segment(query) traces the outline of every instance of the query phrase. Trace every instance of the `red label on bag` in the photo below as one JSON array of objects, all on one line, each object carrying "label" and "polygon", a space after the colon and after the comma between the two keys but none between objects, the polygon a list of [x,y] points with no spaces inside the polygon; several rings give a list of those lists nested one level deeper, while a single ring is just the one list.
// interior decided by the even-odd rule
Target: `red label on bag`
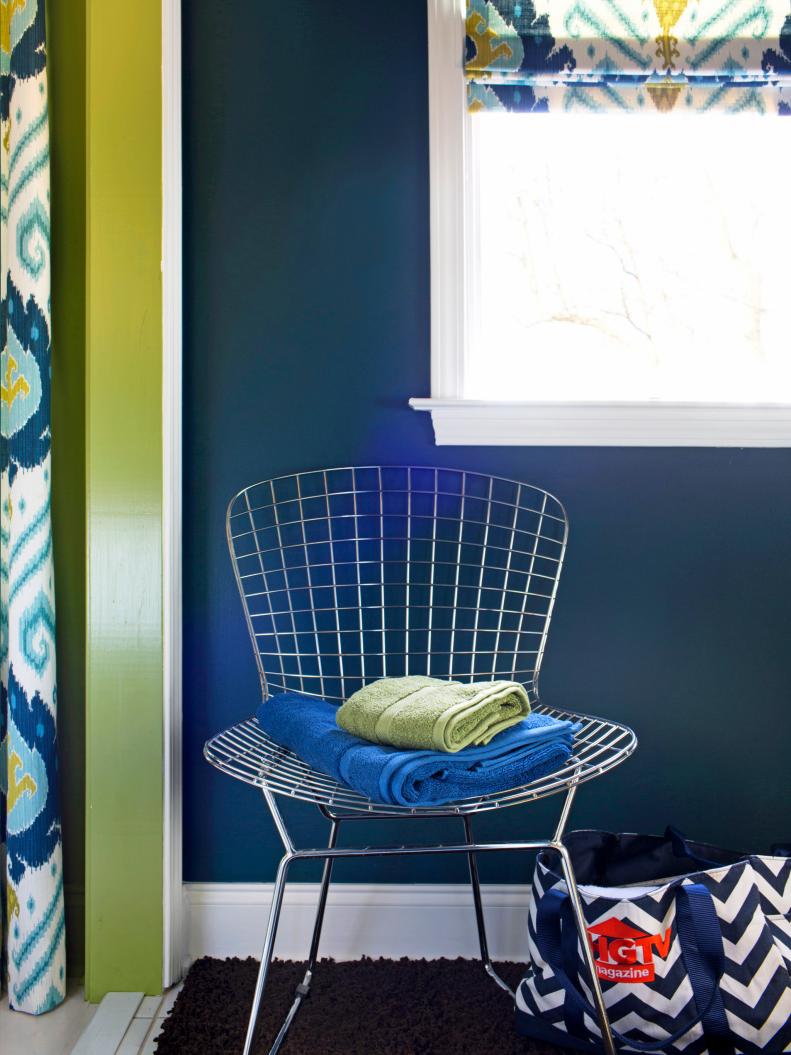
[{"label": "red label on bag", "polygon": [[671,929],[666,930],[664,934],[648,934],[613,917],[587,928],[596,961],[596,967],[599,978],[613,982],[631,983],[652,983],[655,979],[655,954],[665,959],[670,951]]}]

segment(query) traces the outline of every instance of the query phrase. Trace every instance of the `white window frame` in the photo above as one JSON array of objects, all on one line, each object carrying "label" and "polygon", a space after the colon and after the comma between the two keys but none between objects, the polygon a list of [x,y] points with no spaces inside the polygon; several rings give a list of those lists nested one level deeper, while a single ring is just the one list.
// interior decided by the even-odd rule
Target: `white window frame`
[{"label": "white window frame", "polygon": [[414,398],[409,401],[414,410],[431,412],[437,445],[552,445],[726,447],[791,447],[791,403],[633,402],[507,402],[463,399],[463,379],[471,322],[466,290],[474,279],[476,234],[472,205],[475,174],[470,158],[470,117],[466,105],[466,91],[460,68],[464,45],[465,0],[428,0],[429,116],[430,144],[431,358],[431,398]]}]

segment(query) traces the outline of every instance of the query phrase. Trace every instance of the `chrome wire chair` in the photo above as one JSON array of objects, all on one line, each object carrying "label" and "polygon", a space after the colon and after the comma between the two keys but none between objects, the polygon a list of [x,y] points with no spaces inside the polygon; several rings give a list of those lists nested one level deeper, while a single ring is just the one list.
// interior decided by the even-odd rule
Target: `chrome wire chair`
[{"label": "chrome wire chair", "polygon": [[[404,807],[374,802],[306,765],[300,758],[271,740],[253,717],[208,740],[203,754],[218,769],[261,789],[285,850],[278,871],[243,1054],[251,1055],[289,869],[297,859],[325,861],[307,969],[269,1055],[276,1053],[312,983],[334,860],[338,858],[462,854],[467,856],[482,964],[497,985],[509,989],[495,971],[488,948],[477,866],[477,853],[554,849],[558,854],[571,898],[606,1052],[615,1050],[570,859],[562,840],[577,787],[622,763],[636,747],[635,733],[616,722],[550,709],[539,702],[538,679],[566,545],[568,523],[563,505],[548,492],[524,484],[468,472],[440,468],[362,467],[308,472],[255,484],[238,493],[227,509],[227,537],[260,677],[263,697],[289,690],[340,702],[363,685],[378,678],[419,674],[465,681],[506,678],[524,683],[535,711],[580,722],[571,760],[557,771],[524,786],[440,806]],[[340,825],[353,820],[460,818],[464,839],[448,845],[336,846]],[[544,840],[481,843],[474,840],[471,815],[528,802],[561,792],[565,795],[554,835]],[[330,823],[328,847],[297,850],[275,801],[279,795],[315,804]]]}]

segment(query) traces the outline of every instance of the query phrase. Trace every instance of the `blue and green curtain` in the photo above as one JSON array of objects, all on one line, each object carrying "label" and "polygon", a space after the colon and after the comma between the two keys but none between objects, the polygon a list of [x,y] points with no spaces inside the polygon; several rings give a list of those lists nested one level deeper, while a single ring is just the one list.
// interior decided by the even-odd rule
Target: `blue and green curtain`
[{"label": "blue and green curtain", "polygon": [[465,66],[469,111],[588,112],[730,113],[791,114],[791,0],[514,0],[467,0]]},{"label": "blue and green curtain", "polygon": [[1,460],[0,663],[0,886],[3,926],[2,970],[12,1008],[36,1015],[60,1004],[65,992],[64,901],[56,739],[55,625],[50,497],[51,489],[50,430],[50,343],[51,339],[49,142],[44,0],[0,0],[0,258],[0,406]]}]

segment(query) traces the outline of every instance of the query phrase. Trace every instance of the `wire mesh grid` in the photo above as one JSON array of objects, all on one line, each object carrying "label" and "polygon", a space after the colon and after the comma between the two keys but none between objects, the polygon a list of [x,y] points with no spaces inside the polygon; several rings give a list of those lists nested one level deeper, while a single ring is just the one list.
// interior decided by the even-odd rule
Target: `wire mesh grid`
[{"label": "wire mesh grid", "polygon": [[350,788],[313,769],[290,751],[271,740],[263,731],[255,719],[249,719],[223,732],[208,742],[204,750],[205,757],[217,768],[239,780],[260,787],[266,787],[278,794],[328,807],[339,812],[349,811],[386,815],[417,815],[424,813],[470,814],[516,805],[545,797],[566,789],[572,783],[579,784],[594,778],[613,768],[630,755],[636,746],[636,739],[631,729],[608,720],[578,715],[538,706],[537,710],[555,717],[579,722],[581,727],[575,738],[573,755],[563,767],[531,783],[505,791],[440,806],[400,806],[373,802]]},{"label": "wire mesh grid", "polygon": [[[581,722],[573,757],[564,768],[526,786],[442,807],[443,812],[472,813],[537,799],[594,777],[617,765],[635,749],[635,733],[618,723],[552,710],[539,704],[538,680],[567,540],[567,519],[562,504],[546,491],[525,484],[464,471],[413,467],[351,467],[303,473],[258,483],[241,491],[230,503],[227,516],[228,542],[259,671],[264,701],[273,692],[292,691],[340,702],[365,684],[378,678],[420,674],[465,681],[505,678],[523,683],[535,710]],[[436,812],[436,807],[400,807],[374,803],[309,766],[269,738],[252,718],[216,736],[206,744],[204,755],[214,766],[245,782],[334,809],[389,814]]]},{"label": "wire mesh grid", "polygon": [[232,499],[227,516],[228,540],[260,673],[263,694],[291,690],[341,702],[364,684],[381,677],[421,674],[464,681],[505,678],[522,682],[533,700],[537,700],[537,682],[566,543],[567,523],[563,506],[547,492],[527,485],[464,471],[400,467],[366,467],[310,472],[254,484]]}]

